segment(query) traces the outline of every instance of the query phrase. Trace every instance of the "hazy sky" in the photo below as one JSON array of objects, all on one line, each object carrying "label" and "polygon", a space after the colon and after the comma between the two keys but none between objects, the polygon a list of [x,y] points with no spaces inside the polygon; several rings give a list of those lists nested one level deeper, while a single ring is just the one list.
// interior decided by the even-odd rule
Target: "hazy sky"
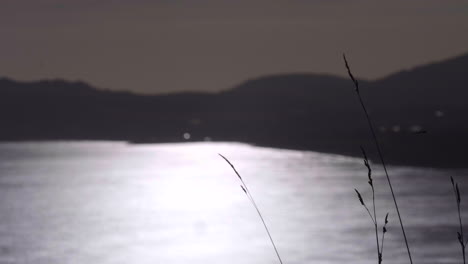
[{"label": "hazy sky", "polygon": [[85,81],[102,88],[120,89],[153,93],[192,90],[212,91],[226,89],[244,80],[268,74],[299,72],[317,72],[344,75],[345,71],[341,59],[341,52],[347,52],[356,75],[365,78],[378,78],[395,71],[468,52],[468,2],[464,0],[277,0],[260,1],[248,0],[35,0],[0,0],[0,75],[21,80],[31,80],[47,78],[60,78]]}]

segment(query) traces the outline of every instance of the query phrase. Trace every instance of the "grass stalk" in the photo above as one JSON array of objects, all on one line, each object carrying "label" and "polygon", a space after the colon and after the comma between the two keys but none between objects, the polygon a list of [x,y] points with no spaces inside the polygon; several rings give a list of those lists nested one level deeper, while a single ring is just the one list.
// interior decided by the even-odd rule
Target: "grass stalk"
[{"label": "grass stalk", "polygon": [[378,226],[376,213],[375,198],[375,190],[372,177],[372,172],[367,156],[363,147],[361,145],[361,149],[364,159],[364,164],[368,170],[368,183],[371,187],[372,193],[372,199],[373,207],[374,219],[375,233],[376,239],[377,255],[379,260],[379,264],[381,261],[381,256],[379,248],[380,248],[379,243],[378,230]]},{"label": "grass stalk", "polygon": [[240,186],[256,210],[261,220],[270,240],[272,244],[280,264],[283,264],[282,260],[268,228],[264,219],[255,201],[248,188],[243,179],[238,172],[234,166],[227,158],[220,154],[218,155],[223,158],[231,167],[240,180],[242,184]]},{"label": "grass stalk", "polygon": [[461,204],[461,197],[458,185],[458,183],[454,181],[453,177],[451,177],[451,181],[456,201],[458,214],[459,224],[460,230],[461,231],[457,232],[458,237],[458,240],[461,246],[463,261],[464,264],[466,264],[466,246],[468,241],[465,241],[464,236],[463,226],[462,222],[460,206]]},{"label": "grass stalk", "polygon": [[379,258],[379,264],[383,263],[382,262],[383,251],[384,247],[384,243],[385,235],[387,231],[388,217],[389,213],[387,213],[384,221],[384,225],[382,229],[382,238],[380,251]]},{"label": "grass stalk", "polygon": [[343,56],[344,62],[349,76],[353,82],[355,87],[355,91],[359,100],[361,106],[365,115],[374,142],[381,162],[386,176],[387,180],[392,196],[396,210],[399,220],[405,243],[407,250],[410,263],[413,264],[411,253],[406,234],[402,219],[394,192],[392,184],[388,173],[381,149],[377,138],[373,124],[369,115],[366,107],[360,93],[359,86],[359,82],[355,78],[352,73],[345,55],[344,53]]},{"label": "grass stalk", "polygon": [[378,264],[382,264],[382,257],[384,238],[387,231],[386,226],[388,222],[388,212],[385,218],[385,223],[383,227],[382,236],[382,240],[380,244],[379,239],[378,225],[376,208],[375,199],[375,190],[373,181],[372,176],[372,171],[366,154],[363,148],[361,146],[361,150],[364,158],[364,164],[368,171],[368,184],[370,185],[372,193],[372,202],[373,216],[365,203],[361,195],[356,188],[355,191],[361,204],[366,210],[373,224],[375,232],[376,243],[377,257]]}]

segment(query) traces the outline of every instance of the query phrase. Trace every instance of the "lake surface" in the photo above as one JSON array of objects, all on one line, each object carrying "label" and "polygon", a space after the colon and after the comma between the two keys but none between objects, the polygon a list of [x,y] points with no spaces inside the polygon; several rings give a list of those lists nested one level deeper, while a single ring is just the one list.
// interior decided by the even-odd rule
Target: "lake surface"
[{"label": "lake surface", "polygon": [[[367,180],[367,172],[360,159],[311,152],[263,148],[237,143],[199,143],[135,145],[117,142],[0,143],[0,263],[71,264],[99,263],[106,264],[128,263],[201,264],[257,264],[278,263],[269,239],[255,210],[241,189],[239,180],[226,162],[217,155],[221,153],[230,159],[245,180],[265,219],[285,264],[326,263],[376,263],[375,235],[371,221],[357,199],[354,188],[359,189],[370,206],[371,195]],[[468,170],[443,170],[390,166],[389,170],[401,209],[415,263],[461,263],[460,247],[457,241],[458,219],[449,177],[453,176],[460,182],[462,194],[468,193]],[[374,165],[374,180],[377,190],[377,218],[382,222],[386,212],[390,212],[388,231],[385,241],[384,263],[408,263],[400,229],[387,184],[379,166]],[[464,217],[468,222],[468,208],[464,194],[462,201]]]}]

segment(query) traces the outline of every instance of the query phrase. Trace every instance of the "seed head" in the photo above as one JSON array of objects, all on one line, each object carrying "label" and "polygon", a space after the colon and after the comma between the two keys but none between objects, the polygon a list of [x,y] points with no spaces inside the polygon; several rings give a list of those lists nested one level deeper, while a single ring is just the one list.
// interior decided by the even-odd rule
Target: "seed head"
[{"label": "seed head", "polygon": [[244,192],[245,193],[247,194],[247,192],[244,186],[242,185],[240,185],[240,186]]},{"label": "seed head", "polygon": [[362,205],[365,206],[365,204],[363,200],[361,195],[357,189],[355,189],[355,191],[357,194],[359,200]]}]

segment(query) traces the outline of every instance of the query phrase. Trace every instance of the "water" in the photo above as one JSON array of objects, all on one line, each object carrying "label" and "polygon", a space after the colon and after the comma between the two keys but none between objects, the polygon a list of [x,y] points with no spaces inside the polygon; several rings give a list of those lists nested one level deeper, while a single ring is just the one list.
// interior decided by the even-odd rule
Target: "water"
[{"label": "water", "polygon": [[[285,264],[326,263],[376,263],[375,235],[369,217],[360,205],[353,189],[358,188],[370,206],[371,200],[365,168],[360,159],[309,152],[262,148],[236,143],[202,143],[135,145],[117,142],[48,142],[42,143],[0,143],[0,263],[70,264],[97,263],[107,264],[122,263],[207,264],[212,263],[235,264],[257,264],[278,263],[274,252],[259,218],[240,187],[240,183],[231,169],[216,153],[222,153],[233,162],[245,180],[265,218]],[[467,170],[441,170],[391,166],[390,172],[401,208],[414,257],[415,263],[461,263],[461,253],[456,239],[457,223],[456,208],[449,177],[453,176],[460,181],[462,193],[468,193]],[[384,263],[407,263],[407,257],[396,215],[384,176],[374,165],[378,217],[381,222],[386,212],[390,212],[390,221],[385,241]],[[463,208],[464,219],[468,219],[468,208]]]}]

